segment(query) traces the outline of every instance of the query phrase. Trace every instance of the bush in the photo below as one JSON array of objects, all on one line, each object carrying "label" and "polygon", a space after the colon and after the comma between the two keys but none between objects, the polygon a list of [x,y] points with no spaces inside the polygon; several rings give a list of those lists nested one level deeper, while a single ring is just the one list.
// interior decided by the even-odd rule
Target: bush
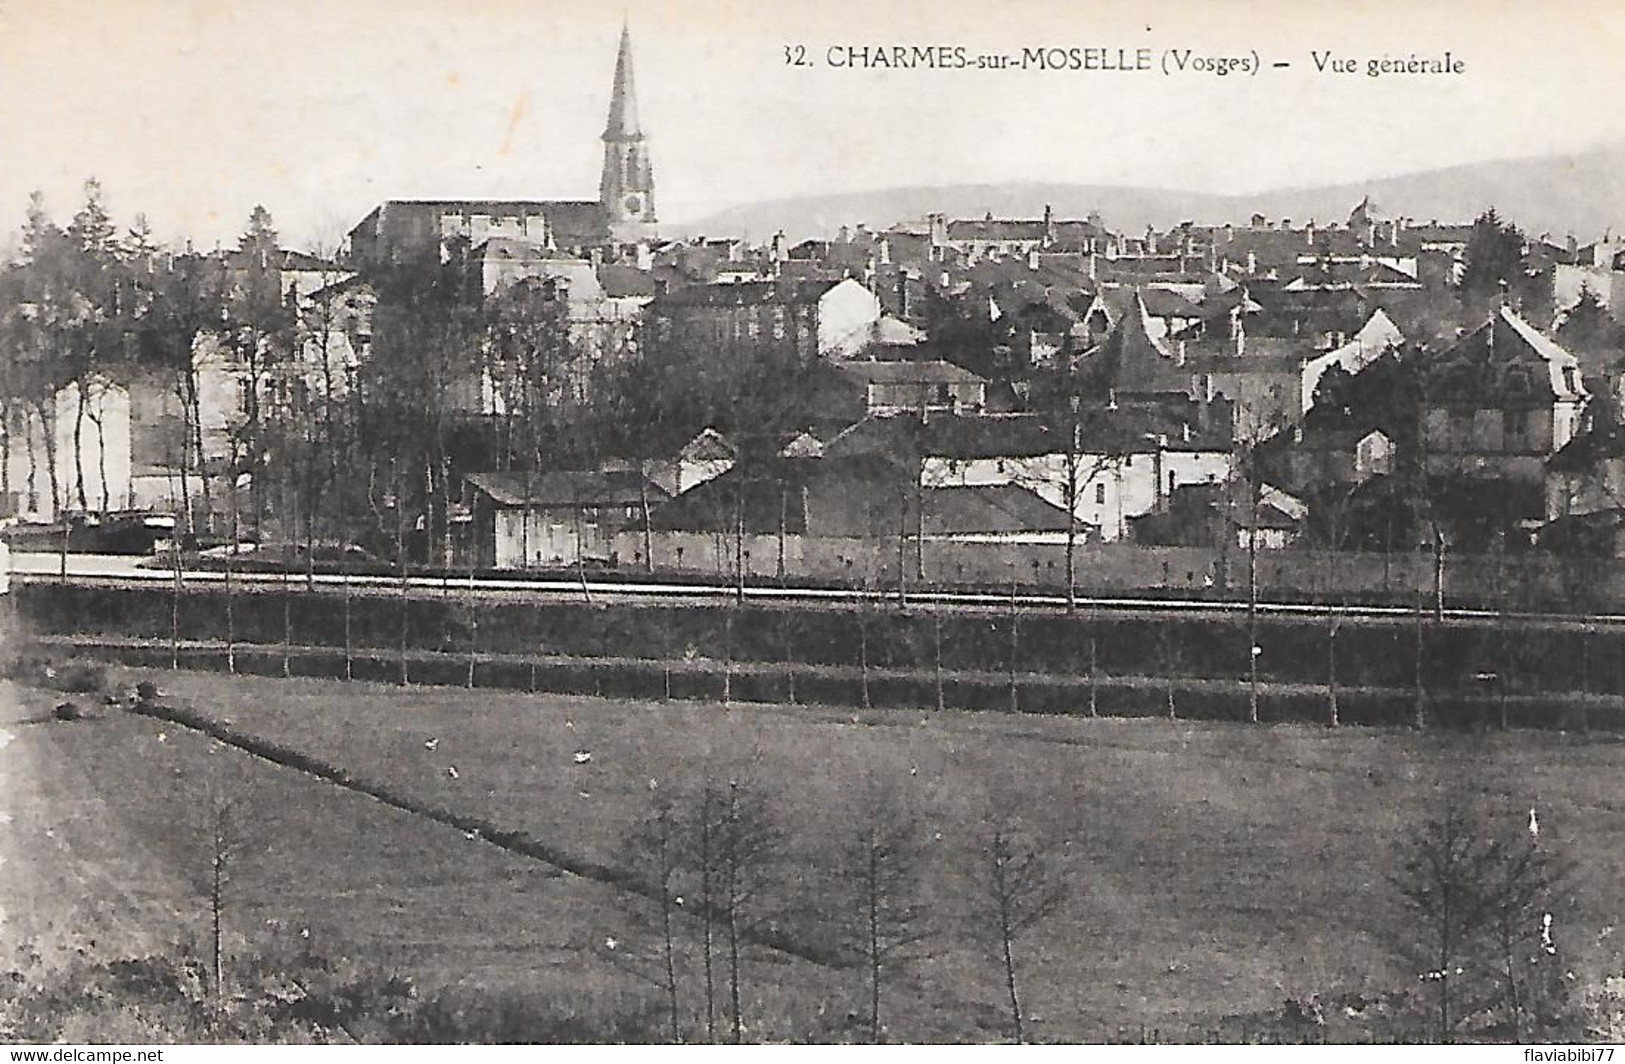
[{"label": "bush", "polygon": [[67,1041],[92,1044],[174,1042],[235,1044],[357,1042],[373,1044],[478,1043],[646,1043],[660,1039],[660,1010],[644,998],[576,1002],[454,988],[424,997],[408,977],[318,956],[305,948],[234,958],[229,966],[224,999],[214,994],[207,966],[190,946],[176,945],[160,954],[102,960],[82,956],[62,968],[46,971],[34,962],[0,975],[0,1040],[40,1043]]},{"label": "bush", "polygon": [[107,681],[107,668],[100,663],[85,661],[69,661],[55,668],[55,675],[52,684],[56,689],[67,693],[90,694],[99,693],[106,689]]}]

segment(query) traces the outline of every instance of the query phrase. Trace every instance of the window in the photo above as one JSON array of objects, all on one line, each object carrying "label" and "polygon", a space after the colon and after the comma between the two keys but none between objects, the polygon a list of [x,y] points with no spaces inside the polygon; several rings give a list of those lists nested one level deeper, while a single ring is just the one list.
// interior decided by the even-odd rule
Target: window
[{"label": "window", "polygon": [[1450,427],[1451,441],[1456,449],[1470,449],[1472,442],[1473,414],[1468,411],[1453,411],[1450,416]]},{"label": "window", "polygon": [[773,308],[773,316],[772,327],[774,341],[784,341],[786,334],[786,315],[783,306],[778,306]]},{"label": "window", "polygon": [[1095,505],[1104,505],[1106,500],[1106,486],[1103,482],[1095,485]]},{"label": "window", "polygon": [[1171,469],[1168,474],[1168,490],[1169,494],[1173,494],[1177,488],[1178,484],[1178,472]]}]

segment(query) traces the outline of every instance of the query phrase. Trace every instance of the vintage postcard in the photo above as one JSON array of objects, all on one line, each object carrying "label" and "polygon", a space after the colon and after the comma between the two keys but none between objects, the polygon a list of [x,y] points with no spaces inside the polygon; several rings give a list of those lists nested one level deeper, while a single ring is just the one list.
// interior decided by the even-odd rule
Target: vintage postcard
[{"label": "vintage postcard", "polygon": [[1625,634],[1625,9],[1604,0],[1408,2],[913,0],[747,3],[734,0],[0,0],[0,1042],[128,1047],[133,1062],[200,1044],[1600,1044],[1541,1059],[1605,1061],[1625,1032],[1625,958],[1618,945]]}]

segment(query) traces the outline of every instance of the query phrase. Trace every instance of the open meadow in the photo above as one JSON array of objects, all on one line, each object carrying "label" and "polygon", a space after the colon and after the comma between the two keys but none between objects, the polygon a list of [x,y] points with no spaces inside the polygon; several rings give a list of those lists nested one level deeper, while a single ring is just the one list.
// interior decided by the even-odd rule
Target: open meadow
[{"label": "open meadow", "polygon": [[[739,798],[774,829],[749,907],[761,933],[741,957],[746,1038],[834,1040],[867,1036],[868,978],[852,928],[861,909],[853,845],[880,816],[912,844],[921,940],[889,973],[883,1021],[894,1040],[988,1040],[1008,1035],[1005,977],[991,949],[984,853],[993,824],[1010,822],[1049,859],[1068,891],[1061,909],[1016,942],[1029,1039],[1166,1038],[1247,1037],[1279,1019],[1285,1000],[1353,1001],[1416,985],[1417,972],[1395,957],[1417,937],[1392,881],[1405,842],[1450,790],[1470,792],[1519,820],[1538,808],[1544,837],[1576,863],[1554,927],[1567,962],[1589,980],[1620,969],[1610,937],[1625,880],[1625,746],[1608,737],[1547,733],[1469,734],[968,713],[616,701],[581,697],[116,670],[117,687],[155,680],[163,705],[199,712],[229,734],[299,752],[415,809],[414,813],[253,755],[185,726],[112,709],[104,718],[17,731],[43,764],[99,797],[100,831],[165,867],[184,896],[166,900],[178,936],[204,931],[210,807],[231,803],[234,856],[224,909],[228,945],[244,954],[296,938],[332,955],[408,974],[422,986],[477,989],[649,1037],[663,1037],[657,907],[616,880],[652,872],[629,837],[661,797],[684,809],[709,780],[740,782]],[[684,1037],[704,1037],[700,923],[690,910],[675,925]],[[421,814],[434,809],[532,839],[589,873],[577,876]],[[1375,1036],[1340,1006],[1325,1033],[1333,1039]]]}]

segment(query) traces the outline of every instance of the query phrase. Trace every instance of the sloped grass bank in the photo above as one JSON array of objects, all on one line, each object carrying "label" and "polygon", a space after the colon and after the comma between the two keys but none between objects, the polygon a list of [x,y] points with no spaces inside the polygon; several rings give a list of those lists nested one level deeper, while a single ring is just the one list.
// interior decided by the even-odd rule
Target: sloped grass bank
[{"label": "sloped grass bank", "polygon": [[[206,750],[214,730],[412,804],[413,814],[256,759],[287,782],[274,815],[300,839],[281,872],[323,880],[359,951],[387,947],[398,931],[391,908],[369,916],[359,899],[417,894],[425,878],[454,874],[460,887],[442,893],[438,920],[412,920],[420,956],[448,958],[474,925],[496,939],[503,921],[516,937],[511,951],[484,944],[467,955],[465,979],[496,986],[538,970],[635,988],[602,947],[613,936],[623,952],[648,949],[649,929],[627,912],[625,891],[521,861],[544,888],[542,897],[498,878],[474,884],[448,861],[522,860],[465,833],[543,843],[551,856],[618,876],[633,863],[623,840],[649,807],[652,780],[664,794],[691,795],[704,779],[746,779],[763,794],[785,838],[767,901],[783,929],[836,951],[833,917],[851,877],[844,847],[877,797],[902,813],[926,852],[920,889],[931,932],[899,995],[891,1026],[895,1038],[1000,1038],[998,978],[978,937],[982,837],[995,816],[1015,811],[1072,884],[1066,909],[1026,945],[1027,995],[1036,1038],[1114,1038],[1142,1023],[1163,1037],[1224,1026],[1226,1016],[1271,1014],[1287,997],[1387,992],[1416,978],[1391,959],[1409,921],[1388,883],[1401,839],[1436,806],[1443,784],[1479,792],[1522,814],[1538,806],[1545,831],[1578,858],[1572,905],[1559,915],[1561,942],[1578,967],[1615,962],[1603,930],[1615,923],[1614,886],[1625,872],[1625,803],[1615,785],[1625,748],[1611,739],[1542,733],[1446,734],[921,711],[632,702],[562,696],[134,671],[164,687],[163,703],[187,710]],[[835,1037],[863,997],[859,974],[759,948],[749,962],[753,1036]],[[355,801],[412,824],[413,848],[357,835],[344,812]],[[685,988],[694,991],[693,952],[685,954]],[[557,890],[592,903],[546,901]]]}]

